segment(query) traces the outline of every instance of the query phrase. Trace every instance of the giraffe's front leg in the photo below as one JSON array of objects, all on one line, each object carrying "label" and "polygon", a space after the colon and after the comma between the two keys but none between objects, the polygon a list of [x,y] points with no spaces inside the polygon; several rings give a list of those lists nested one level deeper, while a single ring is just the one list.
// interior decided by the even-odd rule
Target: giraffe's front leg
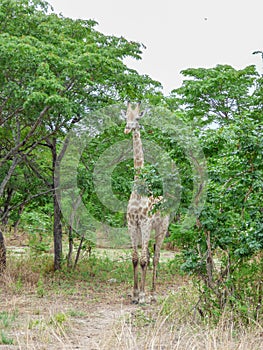
[{"label": "giraffe's front leg", "polygon": [[143,246],[140,260],[141,270],[141,280],[139,298],[139,302],[140,304],[144,304],[145,302],[145,290],[146,274],[149,261],[148,247],[148,243],[147,245]]},{"label": "giraffe's front leg", "polygon": [[138,303],[139,301],[139,296],[138,279],[138,271],[139,259],[138,254],[137,247],[134,247],[133,250],[132,259],[134,275],[134,282],[133,293],[133,297],[132,302],[134,303]]},{"label": "giraffe's front leg", "polygon": [[149,261],[149,255],[148,248],[150,236],[150,223],[147,217],[146,219],[141,222],[141,227],[142,245],[142,249],[140,262],[141,268],[141,281],[139,297],[139,303],[145,303],[145,292],[146,274]]},{"label": "giraffe's front leg", "polygon": [[152,289],[151,293],[152,297],[151,299],[152,301],[156,301],[157,300],[156,293],[156,287],[157,271],[160,255],[160,248],[155,246],[155,250],[153,260],[153,272],[152,285]]},{"label": "giraffe's front leg", "polygon": [[131,238],[132,246],[132,258],[133,270],[134,278],[133,291],[133,295],[132,302],[134,303],[138,303],[139,299],[139,295],[138,274],[138,267],[139,263],[138,248],[138,228],[135,222],[134,221],[134,216],[128,211],[127,215],[128,227],[128,231]]}]

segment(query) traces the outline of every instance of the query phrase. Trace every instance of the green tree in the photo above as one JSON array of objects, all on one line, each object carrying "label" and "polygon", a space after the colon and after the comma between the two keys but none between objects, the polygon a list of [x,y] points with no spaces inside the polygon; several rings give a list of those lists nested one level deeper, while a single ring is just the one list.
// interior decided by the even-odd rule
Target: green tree
[{"label": "green tree", "polygon": [[[34,166],[34,174],[46,177],[41,171],[41,166],[33,161],[34,155],[43,147],[47,147],[50,151],[50,171],[48,179],[45,183],[50,182],[49,190],[53,191],[54,225],[55,269],[59,269],[61,265],[62,251],[62,236],[61,213],[54,191],[59,185],[59,179],[54,172],[55,164],[61,161],[64,151],[60,141],[75,123],[81,120],[89,111],[128,97],[133,98],[140,98],[149,96],[161,85],[146,76],[141,76],[135,71],[130,69],[123,63],[123,59],[128,56],[140,60],[141,50],[141,45],[137,43],[128,41],[122,37],[106,36],[95,30],[96,22],[89,20],[74,20],[57,15],[52,12],[47,2],[38,0],[24,0],[14,1],[0,0],[0,65],[1,69],[0,78],[1,136],[1,142],[0,165],[5,169],[1,174],[0,195],[7,199],[8,184],[15,175],[15,170],[19,164],[25,163],[25,159]],[[2,207],[7,203],[3,202]]]},{"label": "green tree", "polygon": [[255,86],[258,75],[254,66],[249,66],[241,70],[237,70],[230,66],[226,65],[218,65],[214,68],[206,69],[205,68],[189,69],[182,71],[183,76],[188,78],[183,81],[183,83],[181,87],[172,91],[171,95],[167,100],[168,105],[172,108],[177,108],[187,115],[187,120],[192,121],[197,128],[208,125],[212,123],[216,123],[223,126],[232,122],[237,118],[242,118],[242,115],[251,107],[251,98],[250,93]]},{"label": "green tree", "polygon": [[[240,314],[247,318],[259,316],[257,306],[262,297],[261,281],[262,277],[262,262],[253,263],[254,259],[263,248],[263,212],[262,208],[263,198],[263,169],[262,165],[263,145],[262,141],[261,80],[253,67],[248,67],[240,71],[228,66],[219,66],[211,69],[190,69],[182,73],[190,79],[185,80],[182,87],[174,91],[167,103],[180,107],[185,118],[194,125],[206,156],[209,175],[206,204],[194,228],[182,236],[178,224],[172,228],[174,238],[183,247],[185,260],[182,268],[197,275],[202,282],[199,308],[201,315],[218,315],[230,304]],[[251,286],[246,285],[249,274],[253,282]]]}]

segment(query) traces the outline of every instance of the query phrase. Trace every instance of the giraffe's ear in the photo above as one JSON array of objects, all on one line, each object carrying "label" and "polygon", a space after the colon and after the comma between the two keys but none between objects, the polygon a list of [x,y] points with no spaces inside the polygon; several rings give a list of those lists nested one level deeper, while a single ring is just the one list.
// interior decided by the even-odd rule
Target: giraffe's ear
[{"label": "giraffe's ear", "polygon": [[144,115],[148,113],[149,109],[147,107],[144,111],[140,112],[137,119],[139,119],[143,117],[144,117]]},{"label": "giraffe's ear", "polygon": [[122,110],[121,111],[120,115],[121,119],[126,120],[126,111]]},{"label": "giraffe's ear", "polygon": [[131,111],[131,105],[130,101],[127,101],[127,109],[126,111],[122,110],[121,109],[121,113],[120,115],[121,119],[122,119],[126,120],[127,118],[127,113],[130,109]]}]

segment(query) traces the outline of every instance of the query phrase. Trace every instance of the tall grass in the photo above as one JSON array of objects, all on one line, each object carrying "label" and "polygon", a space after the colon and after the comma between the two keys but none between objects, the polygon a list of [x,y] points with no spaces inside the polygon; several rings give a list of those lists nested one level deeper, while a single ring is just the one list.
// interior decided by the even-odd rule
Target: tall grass
[{"label": "tall grass", "polygon": [[263,344],[262,333],[260,329],[255,330],[241,329],[237,332],[230,323],[227,328],[218,326],[212,329],[208,327],[204,327],[191,323],[186,323],[183,325],[178,325],[175,321],[171,326],[167,326],[164,318],[159,318],[156,322],[154,326],[149,328],[145,333],[135,334],[131,326],[123,322],[119,327],[115,329],[115,333],[112,337],[112,341],[110,347],[106,344],[102,349],[109,349],[113,348],[125,350],[141,350],[158,349],[162,350],[166,349],[177,350],[249,350],[258,350],[263,349]]},{"label": "tall grass", "polygon": [[239,324],[232,322],[233,318],[227,313],[223,315],[217,325],[212,325],[199,319],[193,312],[192,306],[195,297],[192,292],[185,294],[185,292],[179,291],[175,298],[167,299],[156,305],[156,309],[152,308],[148,309],[146,308],[140,309],[121,318],[115,325],[110,335],[107,335],[107,341],[101,344],[101,349],[106,350],[114,348],[124,350],[165,350],[163,349],[172,350],[258,350],[263,349],[263,328],[259,323],[249,327],[241,323]]},{"label": "tall grass", "polygon": [[[0,335],[0,343],[18,345],[20,349],[28,348],[37,349],[47,348],[58,349],[74,349],[74,344],[81,349],[93,349],[108,350],[112,349],[131,350],[256,350],[263,349],[263,328],[260,324],[255,322],[245,323],[232,317],[231,309],[227,310],[219,318],[218,322],[214,323],[207,318],[202,318],[197,310],[199,295],[191,279],[173,274],[173,269],[164,263],[161,265],[159,283],[159,299],[156,304],[136,305],[130,305],[127,289],[131,290],[132,280],[132,267],[129,259],[124,255],[119,259],[93,255],[80,263],[76,271],[68,271],[65,264],[65,270],[54,274],[52,258],[48,254],[37,258],[29,255],[15,257],[9,255],[6,273],[0,277],[0,296],[4,295],[6,299],[5,305],[10,305],[10,300],[14,298],[15,319],[10,318],[10,314],[4,310],[0,316],[0,329],[2,321],[2,331]],[[92,346],[82,336],[90,331],[91,321],[96,329],[98,323],[98,334],[92,341]],[[26,312],[33,311],[25,318],[22,313],[25,309],[25,297],[28,303],[32,302],[33,307],[28,305]],[[91,295],[95,307],[94,311],[88,307],[87,295]],[[18,305],[20,301],[24,309],[20,309]],[[57,296],[60,303],[55,303]],[[115,316],[111,317],[109,309]],[[87,285],[90,289],[87,294]],[[98,316],[95,310],[99,310]],[[74,306],[77,299],[76,308]]]}]

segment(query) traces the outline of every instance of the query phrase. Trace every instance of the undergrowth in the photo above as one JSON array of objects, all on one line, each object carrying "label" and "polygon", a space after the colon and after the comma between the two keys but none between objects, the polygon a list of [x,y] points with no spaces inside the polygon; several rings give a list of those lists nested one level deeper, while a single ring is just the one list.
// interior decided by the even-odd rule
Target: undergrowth
[{"label": "undergrowth", "polygon": [[[169,263],[161,263],[159,268],[158,281],[159,297],[156,304],[147,304],[143,306],[133,306],[131,311],[116,319],[110,330],[101,336],[99,348],[104,349],[118,348],[130,350],[141,349],[205,349],[224,350],[228,349],[251,350],[261,349],[263,330],[259,322],[245,322],[242,318],[234,319],[232,314],[236,311],[229,308],[215,318],[202,317],[198,309],[201,302],[198,287],[191,279],[184,275],[179,274],[180,260],[175,260]],[[0,295],[16,298],[28,295],[45,302],[59,294],[65,302],[58,311],[53,309],[52,313],[44,317],[37,313],[28,320],[27,332],[36,331],[41,331],[41,339],[50,336],[50,332],[61,339],[62,349],[68,345],[69,339],[68,333],[75,318],[87,318],[86,313],[78,307],[74,308],[71,301],[75,300],[76,296],[80,296],[83,306],[88,304],[87,293],[87,287],[94,302],[101,303],[100,295],[104,293],[109,295],[107,302],[113,302],[121,308],[118,292],[124,293],[127,306],[129,302],[126,292],[132,289],[132,266],[129,254],[125,253],[117,258],[113,258],[106,255],[100,256],[94,253],[82,260],[75,270],[69,270],[64,261],[62,271],[54,272],[52,257],[46,254],[36,257],[29,255],[14,257],[9,256],[6,273],[0,277]],[[13,344],[15,340],[11,331],[18,315],[15,311],[9,312],[5,311],[0,314],[0,344]],[[151,265],[147,277],[147,287],[148,291],[151,281]]]},{"label": "undergrowth", "polygon": [[[61,271],[53,271],[53,260],[51,255],[43,254],[38,256],[27,254],[14,257],[9,254],[5,273],[0,276],[0,280],[2,287],[14,293],[23,293],[24,290],[32,290],[36,292],[39,297],[44,296],[45,291],[55,289],[59,286],[67,286],[67,290],[74,287],[75,285],[79,286],[82,284],[98,286],[99,285],[110,284],[132,286],[133,280],[133,271],[130,254],[124,252],[123,254],[113,258],[104,253],[101,257],[95,253],[82,259],[75,269],[69,269],[65,261],[63,262]],[[166,263],[160,263],[158,276],[160,285],[171,282],[178,273],[174,266]],[[151,286],[152,270],[151,264],[148,269],[147,280],[147,285]]]}]

